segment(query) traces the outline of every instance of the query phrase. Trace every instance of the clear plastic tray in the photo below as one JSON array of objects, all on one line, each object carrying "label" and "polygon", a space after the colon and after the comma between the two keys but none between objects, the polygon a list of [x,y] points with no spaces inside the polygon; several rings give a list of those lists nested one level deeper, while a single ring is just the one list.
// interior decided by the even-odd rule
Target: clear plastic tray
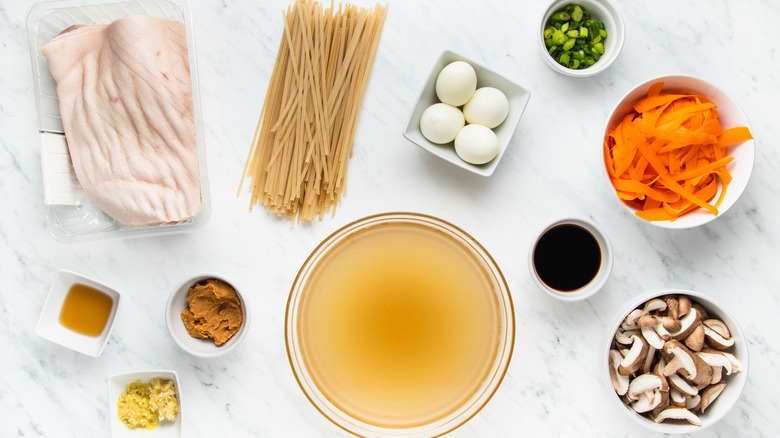
[{"label": "clear plastic tray", "polygon": [[[32,7],[27,18],[27,25],[40,139],[44,189],[44,201],[50,232],[56,239],[64,241],[77,241],[110,238],[125,238],[169,234],[194,230],[207,222],[210,214],[210,199],[207,173],[196,55],[192,21],[189,5],[186,0],[140,0],[118,1],[82,0],[65,0],[61,1],[43,1]],[[130,14],[152,16],[164,19],[182,21],[185,25],[189,59],[198,159],[201,199],[201,209],[193,218],[184,223],[142,227],[131,227],[120,224],[92,204],[83,192],[75,176],[65,142],[56,89],[56,83],[51,75],[46,58],[41,54],[41,47],[67,27],[76,24],[108,24],[117,19]]]}]

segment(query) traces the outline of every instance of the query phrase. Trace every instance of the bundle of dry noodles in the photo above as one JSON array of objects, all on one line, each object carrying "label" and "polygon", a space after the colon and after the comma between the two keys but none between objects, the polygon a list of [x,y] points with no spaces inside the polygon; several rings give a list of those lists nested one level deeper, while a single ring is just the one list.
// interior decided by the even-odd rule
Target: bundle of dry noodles
[{"label": "bundle of dry noodles", "polygon": [[346,188],[347,166],[352,153],[353,139],[388,7],[377,5],[372,9],[360,8],[349,4],[326,8],[312,0],[297,0],[284,14],[284,32],[251,148],[242,177],[242,184],[247,177],[251,179],[250,212],[254,205],[262,203],[266,210],[294,221],[322,219],[326,211],[334,210]]}]

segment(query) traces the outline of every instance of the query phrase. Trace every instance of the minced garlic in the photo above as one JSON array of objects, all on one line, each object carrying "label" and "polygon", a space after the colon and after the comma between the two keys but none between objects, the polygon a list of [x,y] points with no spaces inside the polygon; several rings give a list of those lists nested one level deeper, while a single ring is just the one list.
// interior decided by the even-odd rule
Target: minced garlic
[{"label": "minced garlic", "polygon": [[117,406],[118,410],[118,417],[129,429],[142,428],[148,430],[152,430],[158,427],[161,419],[174,421],[179,408],[176,396],[174,381],[154,377],[150,382],[146,383],[136,380],[125,387],[125,391],[120,395]]}]

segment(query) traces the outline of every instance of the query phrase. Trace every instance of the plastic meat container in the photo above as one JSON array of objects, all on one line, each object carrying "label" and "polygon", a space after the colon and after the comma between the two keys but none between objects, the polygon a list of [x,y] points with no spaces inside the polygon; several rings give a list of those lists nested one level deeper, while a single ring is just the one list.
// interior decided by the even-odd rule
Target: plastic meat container
[{"label": "plastic meat container", "polygon": [[[78,241],[111,238],[125,238],[162,235],[194,230],[206,223],[210,214],[210,199],[206,164],[201,105],[199,92],[197,62],[190,6],[185,0],[139,0],[106,2],[91,0],[41,2],[32,7],[27,18],[27,27],[35,93],[36,107],[41,148],[42,173],[44,188],[44,203],[50,231],[55,238],[62,241]],[[191,219],[183,223],[138,227],[125,226],[111,218],[90,202],[77,180],[69,156],[60,115],[55,81],[51,75],[46,58],[41,54],[41,47],[65,29],[74,24],[108,24],[126,15],[147,15],[169,20],[181,21],[185,24],[189,59],[198,159],[201,198],[202,202],[200,211]]]}]

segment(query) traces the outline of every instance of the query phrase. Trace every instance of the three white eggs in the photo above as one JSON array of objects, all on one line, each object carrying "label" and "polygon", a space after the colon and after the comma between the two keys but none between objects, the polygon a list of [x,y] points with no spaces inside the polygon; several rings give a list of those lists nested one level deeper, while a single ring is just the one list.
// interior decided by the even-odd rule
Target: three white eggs
[{"label": "three white eggs", "polygon": [[455,61],[444,67],[437,77],[435,88],[436,94],[441,103],[436,103],[427,108],[423,113],[420,120],[420,129],[424,137],[435,144],[446,144],[454,141],[456,154],[466,162],[477,165],[484,164],[494,159],[499,151],[498,138],[492,129],[501,124],[508,116],[509,102],[504,93],[494,87],[484,87],[477,89],[477,77],[474,68],[465,61]]}]

